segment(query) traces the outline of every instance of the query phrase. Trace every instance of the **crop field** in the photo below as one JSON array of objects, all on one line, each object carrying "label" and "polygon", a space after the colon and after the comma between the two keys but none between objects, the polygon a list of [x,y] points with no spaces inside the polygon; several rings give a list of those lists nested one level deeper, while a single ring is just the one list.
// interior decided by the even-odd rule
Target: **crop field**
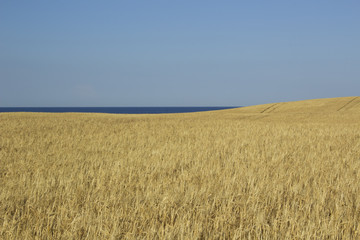
[{"label": "crop field", "polygon": [[0,113],[0,239],[360,239],[360,96],[270,104],[234,109],[196,113],[148,115],[130,115],[71,113]]}]

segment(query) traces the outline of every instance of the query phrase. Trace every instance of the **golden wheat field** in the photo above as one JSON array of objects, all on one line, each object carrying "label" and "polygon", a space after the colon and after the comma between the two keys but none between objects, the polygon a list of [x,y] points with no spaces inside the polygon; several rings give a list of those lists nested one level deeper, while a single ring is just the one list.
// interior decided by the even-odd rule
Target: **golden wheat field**
[{"label": "golden wheat field", "polygon": [[0,113],[0,238],[5,239],[360,239],[360,97],[347,97],[261,105],[235,109],[196,113],[148,115],[127,115],[72,113]]}]

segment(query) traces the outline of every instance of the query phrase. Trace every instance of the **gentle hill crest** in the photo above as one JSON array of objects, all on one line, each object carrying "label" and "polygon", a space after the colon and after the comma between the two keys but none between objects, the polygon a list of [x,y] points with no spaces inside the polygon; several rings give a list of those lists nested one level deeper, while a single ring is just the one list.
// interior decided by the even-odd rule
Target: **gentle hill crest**
[{"label": "gentle hill crest", "polygon": [[233,110],[241,113],[263,113],[267,114],[272,113],[323,113],[346,112],[355,112],[360,113],[360,97],[356,96],[351,97],[328,98],[322,99],[316,99],[299,101],[289,102],[271,103],[267,104],[244,107]]}]

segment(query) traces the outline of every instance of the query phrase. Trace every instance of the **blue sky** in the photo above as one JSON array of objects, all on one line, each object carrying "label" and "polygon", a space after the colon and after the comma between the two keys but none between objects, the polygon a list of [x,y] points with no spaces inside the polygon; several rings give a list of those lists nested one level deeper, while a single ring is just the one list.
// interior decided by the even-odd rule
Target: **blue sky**
[{"label": "blue sky", "polygon": [[354,1],[211,1],[90,1],[67,1],[15,1],[0,1],[0,107],[77,106],[241,106],[275,102],[331,97],[352,96],[360,95],[360,1]]}]

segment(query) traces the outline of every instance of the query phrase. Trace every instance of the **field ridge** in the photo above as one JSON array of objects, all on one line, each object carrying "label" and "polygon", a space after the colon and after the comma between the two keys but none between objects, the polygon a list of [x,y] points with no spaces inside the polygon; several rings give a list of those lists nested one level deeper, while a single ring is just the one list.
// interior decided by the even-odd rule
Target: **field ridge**
[{"label": "field ridge", "polygon": [[331,98],[317,99],[288,102],[273,103],[258,105],[243,107],[235,110],[239,113],[251,112],[254,113],[296,113],[314,113],[318,112],[323,113],[328,113],[340,111],[353,111],[360,112],[360,107],[359,103],[360,101],[360,97],[340,97],[338,98]]}]

